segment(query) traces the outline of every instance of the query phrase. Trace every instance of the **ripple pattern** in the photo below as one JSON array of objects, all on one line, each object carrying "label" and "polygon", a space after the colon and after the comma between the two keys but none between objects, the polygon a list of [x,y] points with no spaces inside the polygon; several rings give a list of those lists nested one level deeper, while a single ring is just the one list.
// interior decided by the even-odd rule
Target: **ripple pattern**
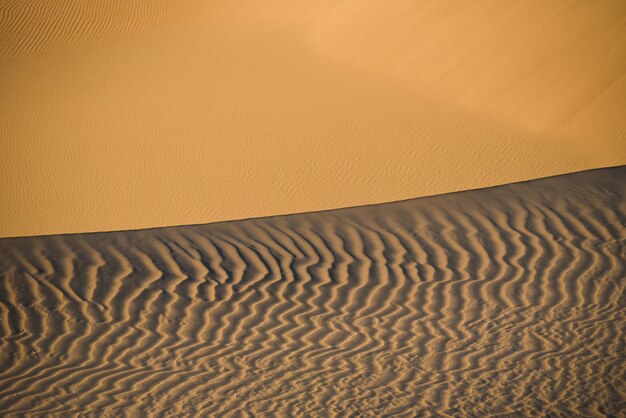
[{"label": "ripple pattern", "polygon": [[625,416],[626,407],[626,166],[491,188],[374,206],[212,224],[133,231],[6,239],[0,241],[0,416],[235,416],[369,416],[432,417],[537,416],[566,417]]}]

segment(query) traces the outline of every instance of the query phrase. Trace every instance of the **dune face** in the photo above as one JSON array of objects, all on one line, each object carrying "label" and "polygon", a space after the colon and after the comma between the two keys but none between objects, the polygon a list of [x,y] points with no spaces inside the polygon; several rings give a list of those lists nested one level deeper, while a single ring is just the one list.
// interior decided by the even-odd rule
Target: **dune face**
[{"label": "dune face", "polygon": [[0,240],[0,362],[0,413],[4,416],[263,416],[623,416],[626,401],[625,346],[626,166],[491,188],[368,207],[213,224],[137,231],[7,239]]},{"label": "dune face", "polygon": [[354,0],[326,1],[149,1],[7,0],[0,5],[0,237],[128,229],[219,221],[371,204],[480,187],[626,163],[626,55],[626,3],[620,0],[590,2],[558,1],[393,1]]}]

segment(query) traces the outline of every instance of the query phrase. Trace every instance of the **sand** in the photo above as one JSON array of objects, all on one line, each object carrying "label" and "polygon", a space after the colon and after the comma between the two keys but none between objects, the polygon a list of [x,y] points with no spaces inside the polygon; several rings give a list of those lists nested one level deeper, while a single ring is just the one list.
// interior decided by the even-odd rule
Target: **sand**
[{"label": "sand", "polygon": [[4,0],[0,6],[0,237],[128,229],[218,221],[370,204],[488,186],[626,163],[626,3],[620,0],[588,2],[558,1],[393,1],[352,0],[328,1],[220,1]]},{"label": "sand", "polygon": [[0,239],[0,416],[42,416],[289,416],[326,417],[361,416],[438,417],[529,416],[579,417],[623,416],[626,408],[625,348],[626,310],[626,168],[622,166],[497,187],[358,208],[201,225],[137,231]]}]

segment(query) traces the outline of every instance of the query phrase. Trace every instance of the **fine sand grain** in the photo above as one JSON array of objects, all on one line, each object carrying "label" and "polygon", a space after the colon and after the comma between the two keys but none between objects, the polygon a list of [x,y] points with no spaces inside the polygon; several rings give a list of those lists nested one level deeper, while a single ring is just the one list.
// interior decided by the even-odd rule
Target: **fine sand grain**
[{"label": "fine sand grain", "polygon": [[626,167],[617,167],[492,188],[367,207],[203,225],[135,231],[7,239],[0,240],[0,415],[8,417],[37,416],[221,416],[328,416],[623,417],[626,410],[626,298]]},{"label": "fine sand grain", "polygon": [[371,204],[494,185],[626,163],[626,1],[502,0],[268,0],[0,0],[0,237],[128,229],[209,222]]}]

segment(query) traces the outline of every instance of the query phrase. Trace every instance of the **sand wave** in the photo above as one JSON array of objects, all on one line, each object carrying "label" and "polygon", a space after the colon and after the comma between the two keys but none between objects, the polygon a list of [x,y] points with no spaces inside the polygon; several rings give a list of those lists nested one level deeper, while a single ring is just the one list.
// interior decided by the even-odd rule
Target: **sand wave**
[{"label": "sand wave", "polygon": [[1,343],[0,410],[4,416],[65,416],[78,413],[91,416],[261,416],[417,416],[621,416],[626,400],[623,348],[626,232],[625,167],[569,175],[526,183],[370,207],[215,224],[137,231],[0,240],[0,339]]}]

